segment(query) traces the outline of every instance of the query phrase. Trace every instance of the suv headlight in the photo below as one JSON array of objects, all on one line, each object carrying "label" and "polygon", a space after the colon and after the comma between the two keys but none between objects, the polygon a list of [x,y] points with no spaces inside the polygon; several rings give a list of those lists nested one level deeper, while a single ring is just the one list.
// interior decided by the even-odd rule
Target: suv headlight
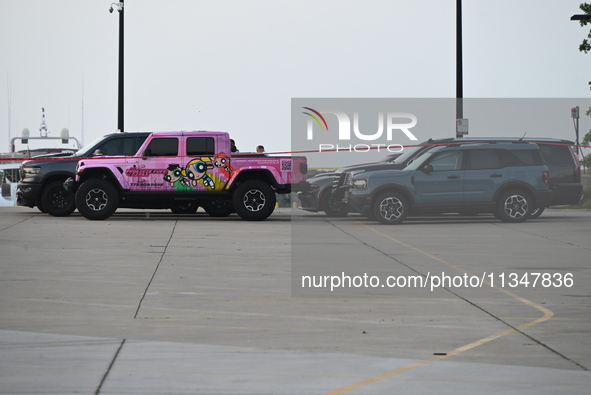
[{"label": "suv headlight", "polygon": [[368,183],[367,179],[356,179],[352,182],[354,189],[359,190],[366,190],[368,187]]}]

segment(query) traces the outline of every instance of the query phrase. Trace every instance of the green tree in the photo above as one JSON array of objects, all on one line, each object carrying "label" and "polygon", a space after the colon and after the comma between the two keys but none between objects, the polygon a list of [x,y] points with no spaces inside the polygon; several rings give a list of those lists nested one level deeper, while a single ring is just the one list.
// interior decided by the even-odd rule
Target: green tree
[{"label": "green tree", "polygon": [[[586,37],[579,46],[579,51],[588,54],[591,50],[591,29]],[[587,154],[582,159],[582,163],[585,168],[591,168],[591,154]],[[591,15],[591,4],[587,3],[580,4],[580,9],[587,15]],[[591,130],[585,134],[581,143],[584,145],[591,145]],[[591,24],[591,19],[584,19],[580,21],[580,25],[584,28],[587,24]],[[586,112],[586,116],[591,116],[591,107]],[[591,81],[588,84],[591,90]]]}]

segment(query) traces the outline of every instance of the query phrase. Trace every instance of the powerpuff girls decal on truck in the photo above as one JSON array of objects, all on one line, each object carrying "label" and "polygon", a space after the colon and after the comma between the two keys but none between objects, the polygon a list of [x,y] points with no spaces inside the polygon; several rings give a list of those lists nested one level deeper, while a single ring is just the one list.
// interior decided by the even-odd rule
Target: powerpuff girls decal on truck
[{"label": "powerpuff girls decal on truck", "polygon": [[164,176],[164,181],[168,183],[177,191],[189,191],[193,190],[190,184],[184,176],[185,170],[181,168],[179,164],[172,164],[168,166],[166,174]]},{"label": "powerpuff girls decal on truck", "polygon": [[[171,187],[177,191],[209,190],[218,191],[223,190],[234,170],[229,167],[230,158],[226,156],[224,160],[223,172],[215,172],[214,159],[207,157],[196,158],[191,160],[184,166],[177,164],[171,164],[165,169],[139,169],[135,167],[128,168],[125,172],[127,176],[132,177],[143,178],[142,181],[132,183],[131,187],[153,187],[165,190]],[[163,175],[161,187],[156,180],[146,181],[153,175]]]}]

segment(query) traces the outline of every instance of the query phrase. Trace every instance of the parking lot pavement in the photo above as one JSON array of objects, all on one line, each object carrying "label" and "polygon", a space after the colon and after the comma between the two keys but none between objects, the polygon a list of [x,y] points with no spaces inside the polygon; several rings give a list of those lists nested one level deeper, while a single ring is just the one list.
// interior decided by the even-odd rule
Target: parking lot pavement
[{"label": "parking lot pavement", "polygon": [[[507,225],[488,217],[440,217],[412,219],[400,226],[381,226],[358,216],[334,219],[290,209],[277,210],[266,222],[244,222],[237,217],[211,218],[204,214],[176,216],[164,211],[122,210],[107,221],[89,221],[76,214],[58,219],[27,208],[0,208],[0,393],[298,393],[432,393],[508,392],[513,393],[587,393],[591,380],[590,302],[590,258],[591,212],[548,209],[539,220]],[[431,279],[426,287],[400,287],[302,288],[301,276],[335,276],[344,273],[378,278]],[[475,277],[496,283],[457,287],[454,280]],[[549,273],[548,286],[525,282],[537,273]],[[552,283],[570,273],[573,285]],[[434,287],[433,280],[450,277],[448,286]]]}]

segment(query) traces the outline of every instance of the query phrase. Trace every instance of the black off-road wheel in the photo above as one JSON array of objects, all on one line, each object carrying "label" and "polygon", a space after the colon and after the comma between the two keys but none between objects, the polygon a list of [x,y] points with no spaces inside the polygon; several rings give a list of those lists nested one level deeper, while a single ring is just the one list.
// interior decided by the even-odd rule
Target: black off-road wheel
[{"label": "black off-road wheel", "polygon": [[258,180],[250,180],[242,183],[235,190],[232,203],[236,212],[242,219],[250,221],[260,221],[269,217],[275,208],[276,198],[274,191],[266,182]]},{"label": "black off-road wheel", "polygon": [[40,197],[36,199],[35,204],[40,212],[45,213],[46,213],[45,208],[43,206],[42,200]]},{"label": "black off-road wheel", "polygon": [[410,210],[410,206],[405,197],[401,193],[394,191],[390,192],[381,193],[374,202],[373,209],[373,214],[376,220],[382,224],[393,225],[402,223],[407,216]]},{"label": "black off-road wheel", "polygon": [[90,179],[81,184],[75,196],[75,202],[79,212],[86,218],[92,220],[103,220],[109,218],[117,209],[119,201],[119,194],[116,188],[110,182],[100,179]]},{"label": "black off-road wheel", "polygon": [[54,181],[47,185],[43,191],[41,197],[41,202],[42,206],[38,208],[42,211],[57,217],[62,217],[69,216],[76,208],[74,200],[74,194],[63,187],[63,181]]},{"label": "black off-road wheel", "polygon": [[322,211],[324,211],[327,216],[332,217],[344,217],[348,215],[349,211],[340,207],[335,206],[331,204],[330,200],[332,193],[330,190],[327,190],[322,193],[319,204]]},{"label": "black off-road wheel", "polygon": [[231,201],[226,199],[206,199],[201,201],[201,204],[206,213],[213,217],[226,217],[233,213],[234,209]]},{"label": "black off-road wheel", "polygon": [[513,223],[525,222],[530,216],[533,209],[533,203],[529,194],[520,190],[510,190],[502,193],[497,203],[497,214],[499,219],[504,222]]},{"label": "black off-road wheel", "polygon": [[171,202],[170,207],[171,212],[175,214],[195,214],[200,204],[195,200],[179,200]]}]

